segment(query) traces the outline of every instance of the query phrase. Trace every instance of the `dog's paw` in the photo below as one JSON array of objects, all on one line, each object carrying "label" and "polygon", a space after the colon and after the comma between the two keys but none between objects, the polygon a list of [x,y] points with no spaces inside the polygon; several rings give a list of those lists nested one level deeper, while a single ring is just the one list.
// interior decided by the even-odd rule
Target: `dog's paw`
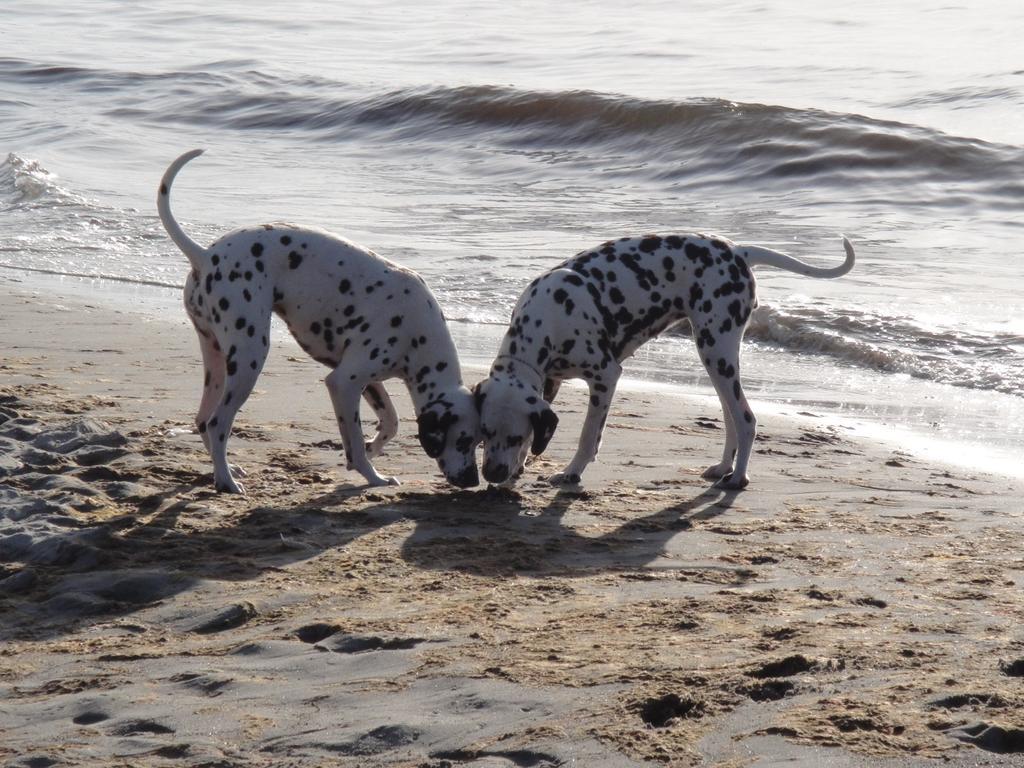
[{"label": "dog's paw", "polygon": [[239,478],[247,476],[247,472],[238,465],[228,465],[232,476],[236,478]]},{"label": "dog's paw", "polygon": [[730,472],[715,483],[715,487],[722,488],[728,490],[740,490],[748,486],[750,480],[745,476],[738,476]]},{"label": "dog's paw", "polygon": [[401,484],[398,478],[393,476],[379,476],[367,478],[368,485],[372,487],[397,486]]},{"label": "dog's paw", "polygon": [[732,465],[728,464],[720,463],[707,468],[702,474],[702,477],[706,479],[721,479],[732,474]]},{"label": "dog's paw", "polygon": [[225,481],[219,481],[215,483],[215,488],[218,493],[230,493],[234,494],[245,495],[244,488],[230,477]]},{"label": "dog's paw", "polygon": [[570,486],[579,485],[581,482],[581,476],[577,473],[560,472],[548,477],[548,483],[554,486]]}]

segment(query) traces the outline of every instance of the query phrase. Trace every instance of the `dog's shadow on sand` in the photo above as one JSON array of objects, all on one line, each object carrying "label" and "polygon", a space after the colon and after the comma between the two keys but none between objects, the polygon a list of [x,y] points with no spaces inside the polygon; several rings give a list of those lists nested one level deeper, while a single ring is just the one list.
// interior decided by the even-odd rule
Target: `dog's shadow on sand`
[{"label": "dog's shadow on sand", "polygon": [[722,570],[723,566],[664,560],[665,548],[674,537],[690,529],[695,521],[720,515],[729,510],[737,493],[711,488],[645,516],[622,522],[621,515],[609,519],[606,504],[588,504],[594,492],[558,491],[546,504],[505,490],[374,493],[374,489],[342,487],[297,505],[267,505],[238,509],[229,516],[215,507],[203,507],[204,496],[195,497],[194,486],[181,485],[154,495],[143,503],[152,511],[143,522],[126,516],[86,530],[87,538],[68,543],[66,560],[38,570],[35,584],[4,601],[10,621],[0,637],[61,635],[89,624],[131,614],[154,603],[191,590],[204,581],[247,581],[332,551],[342,551],[358,539],[399,524],[414,523],[414,529],[400,541],[398,556],[416,568],[493,576],[569,577],[652,567]]},{"label": "dog's shadow on sand", "polygon": [[[560,489],[546,506],[536,507],[514,492],[491,489],[474,494],[454,493],[447,498],[417,499],[405,513],[417,522],[415,531],[404,542],[401,549],[404,560],[424,569],[469,571],[483,575],[526,574],[536,577],[586,575],[607,571],[669,566],[664,558],[666,547],[672,538],[692,528],[696,521],[721,515],[731,508],[737,493],[712,487],[688,499],[679,500],[651,514],[621,522],[621,516],[616,516],[617,525],[609,531],[600,506],[590,503],[595,493]],[[568,523],[566,517],[575,512],[581,513]],[[587,528],[599,531],[587,534]]]},{"label": "dog's shadow on sand", "polygon": [[[600,493],[561,488],[546,504],[539,505],[519,492],[493,487],[480,491],[404,492],[357,510],[343,508],[367,489],[340,488],[293,508],[260,507],[252,510],[243,525],[259,527],[259,521],[315,537],[309,546],[318,551],[345,546],[357,538],[405,520],[415,522],[415,529],[401,543],[400,554],[407,563],[423,569],[471,572],[486,576],[519,574],[545,577],[668,566],[664,558],[666,546],[674,537],[693,528],[695,522],[719,516],[730,510],[739,492],[712,486],[688,498],[678,499],[652,514],[619,522],[611,531],[602,519],[601,505],[590,503]],[[702,565],[693,560],[674,567],[722,567]],[[582,514],[567,524],[566,517],[575,511]],[[588,535],[586,528],[599,528],[602,532]]]}]

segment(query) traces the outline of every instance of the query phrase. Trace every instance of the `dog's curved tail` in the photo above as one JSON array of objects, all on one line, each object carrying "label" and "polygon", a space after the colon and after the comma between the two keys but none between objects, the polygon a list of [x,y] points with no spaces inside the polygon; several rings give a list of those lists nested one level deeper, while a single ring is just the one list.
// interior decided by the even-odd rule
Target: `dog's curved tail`
[{"label": "dog's curved tail", "polygon": [[160,219],[171,240],[185,253],[194,269],[199,269],[204,266],[206,249],[189,237],[182,229],[171,212],[170,205],[170,189],[177,174],[184,165],[205,151],[201,149],[195,149],[183,154],[171,163],[162,178],[157,197],[157,207]]},{"label": "dog's curved tail", "polygon": [[750,267],[762,265],[769,266],[797,273],[806,276],[818,278],[836,278],[844,275],[851,271],[855,262],[855,254],[852,244],[844,235],[843,242],[846,255],[844,262],[836,267],[825,268],[812,266],[780,252],[765,248],[754,246],[741,246],[737,250]]}]

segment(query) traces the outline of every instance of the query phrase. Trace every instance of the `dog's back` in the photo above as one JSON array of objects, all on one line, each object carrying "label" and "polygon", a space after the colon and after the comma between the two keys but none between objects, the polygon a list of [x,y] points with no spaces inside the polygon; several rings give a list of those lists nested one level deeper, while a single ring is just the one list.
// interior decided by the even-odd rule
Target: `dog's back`
[{"label": "dog's back", "polygon": [[323,230],[302,228],[287,223],[236,230],[222,237],[208,249],[207,266],[197,275],[198,292],[190,294],[189,311],[213,321],[212,311],[222,316],[220,321],[245,329],[251,316],[273,311],[283,319],[297,342],[312,358],[333,369],[349,346],[372,337],[371,359],[379,359],[384,369],[398,369],[411,341],[408,334],[400,331],[408,311],[420,318],[441,313],[419,276],[346,239]]},{"label": "dog's back", "polygon": [[[544,333],[550,335],[553,326],[559,339],[556,350],[584,327],[592,330],[613,358],[621,362],[645,342],[684,319],[691,320],[699,346],[713,341],[717,335],[744,327],[756,303],[754,277],[732,242],[698,235],[645,236],[606,242],[596,248],[583,251],[534,281],[522,296],[515,315],[545,316]],[[540,307],[555,304],[546,314]],[[557,333],[558,326],[565,326],[567,332]]]}]

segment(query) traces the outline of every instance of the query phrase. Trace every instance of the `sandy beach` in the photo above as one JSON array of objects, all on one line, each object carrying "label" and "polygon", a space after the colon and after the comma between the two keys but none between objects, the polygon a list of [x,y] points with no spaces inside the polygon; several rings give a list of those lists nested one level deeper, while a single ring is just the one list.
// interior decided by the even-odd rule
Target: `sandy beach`
[{"label": "sandy beach", "polygon": [[583,390],[565,388],[559,398],[560,431],[515,491],[457,491],[444,483],[417,443],[411,406],[400,382],[388,382],[403,423],[377,468],[402,479],[402,486],[369,490],[341,464],[321,368],[278,335],[266,369],[237,423],[230,458],[246,471],[246,497],[213,494],[210,465],[192,423],[202,381],[198,349],[190,328],[133,314],[0,274],[3,351],[0,369],[0,762],[9,766],[400,766],[431,768],[682,766],[979,766],[1016,764],[1024,753],[1024,620],[1021,481],[932,464],[886,446],[858,441],[823,421],[762,416],[747,491],[726,493],[708,487],[699,470],[718,459],[723,434],[718,410],[669,392],[624,390],[615,402],[601,453],[582,490],[557,491],[539,480],[571,456],[584,406]]}]

